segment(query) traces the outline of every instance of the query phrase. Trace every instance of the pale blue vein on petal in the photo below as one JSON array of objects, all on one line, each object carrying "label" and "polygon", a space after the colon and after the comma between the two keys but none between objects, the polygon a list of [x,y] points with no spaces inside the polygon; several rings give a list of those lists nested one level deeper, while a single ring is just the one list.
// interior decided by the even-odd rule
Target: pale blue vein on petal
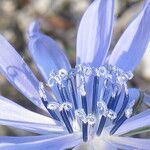
[{"label": "pale blue vein on petal", "polygon": [[117,130],[115,134],[117,135],[121,135],[134,130],[141,128],[150,126],[150,109],[146,110],[145,111],[130,118],[126,120],[122,126]]},{"label": "pale blue vein on petal", "polygon": [[45,35],[39,31],[39,24],[38,22],[34,22],[30,25],[29,30],[29,41],[28,45],[29,51],[31,55],[37,66],[46,80],[48,80],[50,72],[53,71],[58,70],[63,68],[67,70],[69,70],[71,67],[69,62],[63,51],[52,38]]},{"label": "pale blue vein on petal", "polygon": [[135,150],[133,149],[142,150],[149,150],[150,144],[150,139],[142,139],[138,138],[124,137],[114,137],[110,140],[113,144],[114,142],[114,145],[121,149],[128,150]]},{"label": "pale blue vein on petal", "polygon": [[44,109],[43,105],[40,99],[40,97],[38,91],[38,86],[39,82],[34,75],[27,65],[21,57],[16,51],[7,41],[1,34],[0,37],[0,71],[14,87],[18,90],[32,102],[39,107]]},{"label": "pale blue vein on petal", "polygon": [[81,20],[78,32],[77,39],[77,53],[76,58],[77,64],[89,64],[92,66],[96,67],[100,66],[103,62],[107,54],[107,52],[109,48],[112,32],[113,21],[114,5],[114,0],[104,0],[106,1],[100,0],[95,0],[89,7],[83,16],[82,20]]},{"label": "pale blue vein on petal", "polygon": [[[27,150],[25,149],[32,150],[51,150],[49,149],[56,150],[62,150],[73,147],[81,143],[82,141],[82,139],[80,135],[72,134],[68,134],[70,135],[67,135],[51,138],[46,139],[44,136],[42,140],[42,138],[34,141],[32,141],[30,143],[30,137],[28,142],[26,142],[17,144],[13,143],[3,143],[0,145],[0,149],[3,150]],[[25,140],[24,138],[23,140]],[[16,139],[17,141],[17,138]]]},{"label": "pale blue vein on petal", "polygon": [[109,59],[109,63],[117,66],[125,71],[133,71],[139,62],[143,55],[145,51],[150,40],[150,32],[149,28],[150,22],[150,1],[148,1],[145,5],[143,9],[133,22],[130,24],[121,37],[114,49]]},{"label": "pale blue vein on petal", "polygon": [[5,125],[21,129],[36,133],[41,134],[51,134],[56,133],[61,134],[65,133],[63,127],[59,125],[61,124],[58,122],[57,122],[50,118],[36,113],[26,109],[23,107],[8,99],[1,96],[0,97],[0,123],[1,125]]},{"label": "pale blue vein on petal", "polygon": [[50,134],[48,135],[43,135],[29,136],[19,136],[21,137],[13,136],[0,136],[0,142],[3,143],[9,144],[7,143],[12,144],[10,143],[15,144],[24,143],[36,141],[43,139],[41,140],[55,138],[58,136],[61,136],[57,134]]}]

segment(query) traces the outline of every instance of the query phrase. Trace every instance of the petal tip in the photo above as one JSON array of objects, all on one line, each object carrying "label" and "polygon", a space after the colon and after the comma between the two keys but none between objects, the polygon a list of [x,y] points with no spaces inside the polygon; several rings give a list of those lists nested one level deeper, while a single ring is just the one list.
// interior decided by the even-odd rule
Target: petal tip
[{"label": "petal tip", "polygon": [[38,21],[34,21],[30,24],[28,32],[29,36],[32,36],[39,32],[40,27],[40,23]]}]

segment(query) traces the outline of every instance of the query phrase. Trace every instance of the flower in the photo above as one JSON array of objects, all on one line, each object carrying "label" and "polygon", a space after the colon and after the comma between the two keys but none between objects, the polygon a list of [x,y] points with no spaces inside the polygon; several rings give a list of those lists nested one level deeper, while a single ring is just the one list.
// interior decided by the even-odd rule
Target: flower
[{"label": "flower", "polygon": [[148,150],[150,145],[150,140],[123,136],[132,132],[136,132],[144,128],[149,128],[150,124],[150,109],[138,114],[134,115],[135,104],[139,98],[139,89],[128,88],[127,83],[133,76],[132,72],[139,62],[144,53],[150,38],[150,32],[149,28],[150,20],[150,1],[145,1],[144,7],[136,18],[130,24],[121,37],[114,49],[112,53],[108,56],[108,50],[110,46],[113,24],[114,4],[114,0],[96,0],[89,6],[82,19],[79,28],[77,39],[77,62],[75,68],[71,68],[70,64],[64,54],[62,49],[58,46],[54,40],[40,32],[38,22],[33,22],[29,29],[29,51],[33,59],[43,76],[45,81],[41,82],[35,77],[25,62],[3,36],[0,36],[0,71],[8,80],[15,87],[32,102],[47,113],[50,117],[45,116],[28,110],[8,99],[0,96],[0,124],[22,129],[40,134],[36,136],[18,137],[0,136],[0,146],[1,150],[27,150],[54,150],[72,148],[76,150],[87,148],[88,149],[110,150],[125,149],[139,149]]}]

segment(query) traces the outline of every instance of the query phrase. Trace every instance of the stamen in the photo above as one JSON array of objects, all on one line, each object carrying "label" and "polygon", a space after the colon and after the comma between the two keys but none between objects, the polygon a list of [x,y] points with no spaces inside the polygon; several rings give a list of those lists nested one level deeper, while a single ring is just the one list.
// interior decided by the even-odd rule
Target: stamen
[{"label": "stamen", "polygon": [[124,113],[122,117],[121,118],[117,120],[115,125],[110,132],[111,135],[114,134],[123,123],[126,119],[130,118],[133,112],[133,107],[135,103],[135,101],[132,101],[128,106],[128,108],[126,108]]},{"label": "stamen", "polygon": [[101,100],[97,102],[97,107],[99,111],[99,114],[105,116],[107,116],[108,112],[107,105],[103,100]]},{"label": "stamen", "polygon": [[[85,143],[88,139],[88,123],[86,122],[85,124],[83,121],[82,128],[83,136],[83,140]],[[81,96],[82,102],[82,107],[86,115],[88,114],[87,107],[87,103],[86,96]]]},{"label": "stamen", "polygon": [[[119,68],[109,65],[101,66],[97,68],[92,67],[88,66],[84,66],[79,64],[74,68],[68,71],[64,69],[61,69],[57,71],[52,71],[49,75],[48,83],[44,84],[51,87],[52,92],[54,86],[58,88],[59,96],[62,98],[58,101],[50,101],[47,96],[48,92],[45,88],[43,84],[40,84],[39,93],[42,101],[45,107],[48,111],[54,120],[55,119],[61,121],[66,127],[69,133],[77,132],[82,131],[83,140],[84,142],[88,141],[89,137],[93,137],[96,133],[99,137],[100,136],[105,126],[107,119],[109,119],[114,125],[109,134],[114,134],[122,124],[127,118],[131,117],[133,109],[134,101],[129,104],[129,97],[127,84],[128,80],[132,79],[133,75],[131,72],[125,72]],[[86,88],[89,83],[89,79],[93,79],[93,83],[92,88],[93,93],[92,110],[88,110],[88,104],[89,106]],[[122,105],[118,113],[115,112],[118,104],[119,99],[123,92],[125,93],[123,100]],[[81,101],[82,105],[79,109],[78,102],[78,97]],[[100,89],[100,82],[104,83]],[[55,95],[55,96],[57,100],[57,95]],[[77,84],[75,83],[77,79]]]},{"label": "stamen", "polygon": [[46,108],[53,119],[60,121],[59,117],[57,115],[53,109],[50,109],[46,106],[48,106],[48,102],[44,100],[43,99],[42,97],[41,99],[45,107]]},{"label": "stamen", "polygon": [[127,118],[126,115],[123,115],[116,123],[115,125],[110,132],[110,135],[113,135],[123,123]]},{"label": "stamen", "polygon": [[94,78],[93,85],[93,97],[92,110],[93,113],[96,113],[97,108],[96,103],[97,105],[97,99],[99,87],[99,79],[96,75]]},{"label": "stamen", "polygon": [[96,122],[96,118],[93,114],[89,114],[87,117],[87,121],[89,125],[93,126]]},{"label": "stamen", "polygon": [[49,104],[48,102],[47,108],[51,110],[55,110],[59,109],[59,103],[55,102],[50,102]]},{"label": "stamen", "polygon": [[114,121],[113,123],[116,124],[116,123],[120,117],[121,117],[124,112],[124,111],[127,106],[129,100],[129,96],[130,95],[126,94],[125,95],[122,106],[117,115],[117,117]]},{"label": "stamen", "polygon": [[[106,115],[102,114],[104,116],[102,116],[100,121],[98,127],[96,134],[99,136],[100,136],[103,129],[105,125],[106,119],[106,117],[111,117],[112,120],[111,113],[110,115],[111,111],[111,109],[109,113],[109,110],[111,107],[113,100],[114,102],[114,97],[111,97],[107,105],[107,110],[105,107],[106,111],[105,109],[105,114]],[[115,118],[115,114],[114,112],[114,116]]]},{"label": "stamen", "polygon": [[88,123],[83,123],[82,125],[83,139],[84,142],[87,142],[88,138]]},{"label": "stamen", "polygon": [[73,99],[73,101],[75,109],[78,109],[78,106],[76,96],[76,92],[72,79],[70,79],[68,80],[71,86],[71,91]]},{"label": "stamen", "polygon": [[110,109],[108,112],[108,113],[107,117],[112,120],[116,119],[117,115],[117,113]]},{"label": "stamen", "polygon": [[67,115],[65,110],[64,109],[60,111],[61,116],[66,127],[69,133],[73,133],[73,130]]},{"label": "stamen", "polygon": [[116,97],[110,109],[113,109],[111,110],[115,111],[119,100],[121,95],[121,93],[118,94],[117,92]]},{"label": "stamen", "polygon": [[63,90],[64,90],[64,87],[57,85],[60,96],[62,100],[62,102],[66,102],[66,98],[65,98]]},{"label": "stamen", "polygon": [[101,134],[106,121],[106,117],[104,116],[102,116],[100,120],[98,128],[96,133],[98,137],[99,136],[101,135]]},{"label": "stamen", "polygon": [[87,115],[88,114],[87,105],[87,101],[86,96],[81,96],[82,103],[82,107],[86,114]]},{"label": "stamen", "polygon": [[44,85],[41,81],[39,84],[39,92],[41,99],[43,103],[43,104],[53,119],[60,121],[59,117],[57,115],[54,110],[51,110],[47,108],[48,105],[46,93],[44,87]]}]

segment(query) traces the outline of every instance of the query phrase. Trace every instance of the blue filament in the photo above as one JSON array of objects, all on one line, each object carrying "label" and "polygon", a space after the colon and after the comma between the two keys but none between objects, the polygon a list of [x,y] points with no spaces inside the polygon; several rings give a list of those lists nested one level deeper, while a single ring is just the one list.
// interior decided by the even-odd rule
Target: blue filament
[{"label": "blue filament", "polygon": [[[59,88],[61,99],[62,97],[62,101],[65,102],[69,100],[69,95],[68,95],[65,87],[61,87]],[[73,115],[71,111],[70,110],[66,112],[69,117],[73,120]]]},{"label": "blue filament", "polygon": [[99,85],[99,79],[96,75],[94,78],[93,87],[93,97],[92,110],[93,113],[96,113],[97,105],[97,100]]},{"label": "blue filament", "polygon": [[59,117],[57,115],[54,110],[51,110],[47,108],[48,102],[46,101],[42,98],[41,98],[43,103],[45,107],[48,111],[52,118],[58,121],[60,121]]},{"label": "blue filament", "polygon": [[111,135],[113,135],[124,122],[127,118],[125,114],[116,122],[116,124],[115,125],[110,132]]},{"label": "blue filament", "polygon": [[83,139],[84,142],[87,142],[88,138],[88,123],[83,123],[82,125]]},{"label": "blue filament", "polygon": [[114,101],[111,106],[110,109],[114,111],[115,111],[119,100],[121,95],[121,92],[119,95],[117,92],[117,94]]},{"label": "blue filament", "polygon": [[130,95],[126,94],[125,95],[122,106],[119,111],[117,115],[117,117],[114,121],[113,123],[116,124],[116,123],[123,114],[125,109],[126,108],[129,101],[129,96]]},{"label": "blue filament", "polygon": [[84,110],[87,116],[88,113],[87,106],[87,101],[86,96],[81,96],[82,102],[82,107]]},{"label": "blue filament", "polygon": [[100,120],[98,128],[96,133],[99,137],[100,136],[104,127],[106,121],[106,117],[104,116],[102,116]]},{"label": "blue filament", "polygon": [[60,111],[60,114],[67,129],[69,133],[73,133],[73,130],[67,115],[66,111],[63,109],[64,110]]},{"label": "blue filament", "polygon": [[[105,125],[106,121],[107,118],[104,116],[102,116],[100,120],[98,128],[96,133],[99,137],[100,136],[103,129]],[[107,108],[110,109],[111,107],[111,106],[115,100],[115,98],[113,97],[111,97],[107,105]]]},{"label": "blue filament", "polygon": [[71,87],[71,91],[73,99],[73,101],[75,109],[79,109],[78,108],[76,97],[75,90],[73,83],[74,82],[70,79],[69,79]]},{"label": "blue filament", "polygon": [[[82,128],[83,136],[83,140],[85,143],[88,139],[88,123],[86,123],[82,122]],[[83,107],[85,114],[86,112],[86,116],[88,114],[87,105],[87,101],[86,96],[81,96],[82,102],[82,109]]]},{"label": "blue filament", "polygon": [[60,97],[61,95],[62,102],[66,102],[66,99],[63,92],[63,87],[62,87],[58,85],[57,86],[59,91]]}]

